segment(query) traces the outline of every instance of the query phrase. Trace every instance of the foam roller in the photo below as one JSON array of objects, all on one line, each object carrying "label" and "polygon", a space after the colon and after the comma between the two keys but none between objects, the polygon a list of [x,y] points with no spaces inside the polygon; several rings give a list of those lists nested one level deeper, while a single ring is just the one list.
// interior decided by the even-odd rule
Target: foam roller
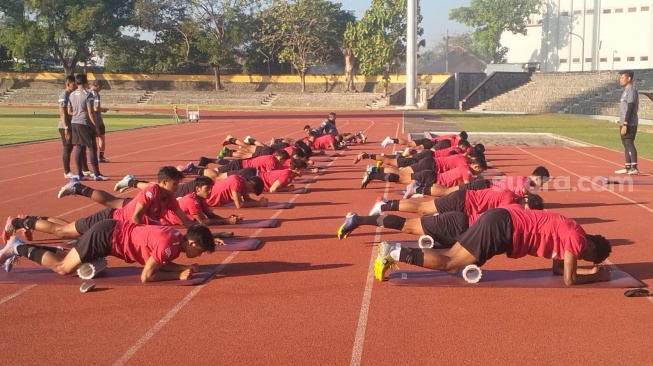
[{"label": "foam roller", "polygon": [[87,280],[91,279],[105,271],[108,266],[107,260],[103,257],[88,263],[84,263],[80,265],[77,271],[78,276],[82,279]]}]

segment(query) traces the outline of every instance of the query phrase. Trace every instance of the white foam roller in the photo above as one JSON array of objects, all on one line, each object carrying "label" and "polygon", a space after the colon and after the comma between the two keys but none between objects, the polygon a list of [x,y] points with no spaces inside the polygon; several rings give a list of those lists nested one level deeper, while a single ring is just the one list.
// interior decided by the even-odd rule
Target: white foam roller
[{"label": "white foam roller", "polygon": [[476,265],[469,265],[464,268],[462,275],[466,282],[471,283],[477,283],[481,280],[482,276],[482,273],[481,268]]},{"label": "white foam roller", "polygon": [[103,272],[108,266],[107,260],[103,257],[88,263],[84,263],[77,268],[77,273],[79,277],[85,280],[91,279]]},{"label": "white foam roller", "polygon": [[425,248],[433,248],[435,243],[433,238],[431,236],[427,235],[423,235],[419,237],[418,242],[419,247],[424,249]]}]

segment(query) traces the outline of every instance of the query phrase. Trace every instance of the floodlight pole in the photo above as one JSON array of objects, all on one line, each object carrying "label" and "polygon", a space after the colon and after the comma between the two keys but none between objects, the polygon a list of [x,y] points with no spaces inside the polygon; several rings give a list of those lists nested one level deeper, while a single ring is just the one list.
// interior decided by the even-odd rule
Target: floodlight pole
[{"label": "floodlight pole", "polygon": [[576,33],[570,32],[571,35],[578,37],[581,41],[582,52],[581,59],[581,71],[585,72],[584,71],[584,66],[585,62],[584,55],[585,51],[584,42],[584,38]]},{"label": "floodlight pole", "polygon": [[417,108],[416,100],[417,78],[416,66],[417,56],[417,4],[418,0],[407,0],[407,43],[406,76],[406,109],[413,109]]}]

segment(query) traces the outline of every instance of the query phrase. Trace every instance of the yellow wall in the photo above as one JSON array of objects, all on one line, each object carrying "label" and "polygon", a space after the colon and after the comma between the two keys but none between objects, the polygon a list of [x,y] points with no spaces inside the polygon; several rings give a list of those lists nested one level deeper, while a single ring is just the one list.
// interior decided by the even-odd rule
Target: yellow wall
[{"label": "yellow wall", "polygon": [[[172,75],[162,74],[157,76],[156,74],[109,74],[111,73],[98,74],[88,73],[88,79],[93,80],[97,79],[123,81],[191,81],[214,82],[214,75]],[[284,75],[271,77],[258,75],[221,75],[221,81],[225,83],[257,83],[261,82],[284,83],[299,83],[300,79],[298,75]],[[65,74],[55,73],[0,73],[0,78],[43,81],[54,80],[61,80],[65,78]],[[312,83],[339,82],[344,83],[345,79],[345,75],[306,75],[306,83]],[[418,81],[425,83],[443,83],[449,76],[448,74],[440,75],[418,75]],[[381,82],[382,76],[375,76],[367,77],[358,75],[354,78],[356,82]],[[406,83],[405,75],[392,75],[390,83]]]}]

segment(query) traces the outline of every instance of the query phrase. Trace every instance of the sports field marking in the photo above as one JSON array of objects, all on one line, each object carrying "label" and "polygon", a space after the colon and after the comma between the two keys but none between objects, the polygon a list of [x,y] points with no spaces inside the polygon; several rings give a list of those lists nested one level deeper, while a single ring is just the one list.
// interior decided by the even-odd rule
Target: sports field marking
[{"label": "sports field marking", "polygon": [[[123,365],[141,348],[155,335],[181,310],[207,285],[212,282],[210,281],[195,288],[185,297],[179,302],[151,328],[130,348],[117,360],[113,364],[113,366],[119,366]],[[215,267],[213,277],[220,273],[240,252],[234,252],[224,260],[219,265]],[[261,227],[248,237],[252,239],[256,238],[263,230]],[[271,217],[271,219],[276,219],[284,210],[279,208]],[[287,202],[292,203],[302,195],[296,194]],[[334,158],[334,160],[327,165],[330,166],[339,158]],[[311,183],[306,186],[310,187]]]},{"label": "sports field marking", "polygon": [[0,305],[20,295],[25,292],[26,292],[36,286],[36,284],[33,284],[22,288],[14,293],[7,296],[1,299],[0,300]]},{"label": "sports field marking", "polygon": [[[653,213],[653,209],[645,206],[614,191],[610,190],[596,184],[592,181],[558,165],[524,149],[520,147],[516,147],[523,152],[539,159],[568,173],[577,177],[581,180],[587,181],[588,182],[597,188],[601,190],[606,191],[614,195],[638,206],[649,212]],[[605,261],[612,267],[619,268],[608,260]],[[653,302],[653,297],[646,297],[652,304]]]},{"label": "sports field marking", "polygon": [[[361,364],[363,350],[367,323],[369,314],[372,292],[374,281],[374,264],[376,257],[376,247],[373,246],[371,253],[363,295],[360,314],[356,330],[350,363],[351,366],[357,366]],[[377,228],[375,233],[374,242],[380,241],[382,228]],[[386,182],[383,197],[387,199],[390,186],[390,182]],[[398,136],[399,132],[399,126],[404,124],[397,122],[395,136]]]}]

